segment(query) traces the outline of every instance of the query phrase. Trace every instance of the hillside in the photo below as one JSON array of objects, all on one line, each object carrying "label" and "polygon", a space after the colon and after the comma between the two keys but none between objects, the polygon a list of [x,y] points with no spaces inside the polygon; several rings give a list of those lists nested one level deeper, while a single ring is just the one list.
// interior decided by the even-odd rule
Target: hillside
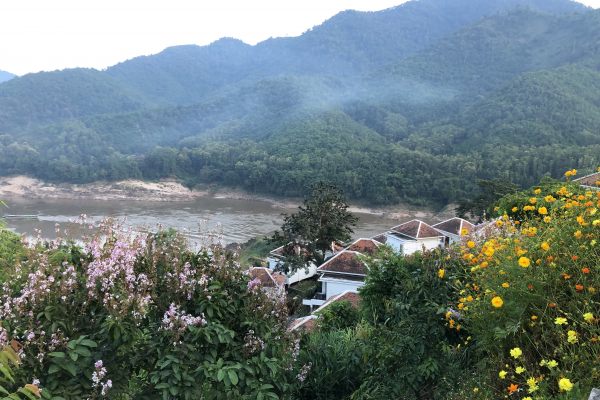
[{"label": "hillside", "polygon": [[212,183],[234,186],[261,193],[295,196],[301,194],[305,186],[321,178],[339,184],[351,198],[375,204],[402,202],[443,204],[470,196],[480,178],[503,177],[527,186],[544,175],[556,175],[571,167],[590,170],[600,163],[600,53],[600,12],[567,0],[460,0],[456,1],[420,0],[379,12],[344,12],[295,38],[271,39],[254,46],[227,37],[207,46],[177,46],[153,56],[138,57],[102,71],[76,69],[28,75],[0,84],[0,174],[28,174],[51,181],[87,182],[102,179],[178,177],[189,185]]},{"label": "hillside", "polygon": [[7,81],[15,77],[16,76],[8,72],[0,70],[0,83]]}]

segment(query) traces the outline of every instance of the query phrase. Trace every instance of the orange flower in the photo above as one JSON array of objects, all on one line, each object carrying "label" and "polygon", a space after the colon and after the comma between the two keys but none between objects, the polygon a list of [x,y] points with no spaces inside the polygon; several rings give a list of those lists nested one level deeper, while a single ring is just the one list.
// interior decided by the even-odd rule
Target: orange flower
[{"label": "orange flower", "polygon": [[518,389],[518,385],[517,385],[513,383],[514,384],[511,384],[508,388],[509,395],[517,391]]},{"label": "orange flower", "polygon": [[585,267],[581,269],[582,273],[584,274],[588,274],[590,273],[590,269],[586,267]]},{"label": "orange flower", "polygon": [[576,284],[575,286],[576,290],[580,292],[584,290],[584,286],[580,284]]}]

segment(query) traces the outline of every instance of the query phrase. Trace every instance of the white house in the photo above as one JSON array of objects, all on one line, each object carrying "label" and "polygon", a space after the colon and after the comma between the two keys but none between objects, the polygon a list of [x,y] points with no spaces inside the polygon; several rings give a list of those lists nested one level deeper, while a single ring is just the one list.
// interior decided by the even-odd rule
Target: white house
[{"label": "white house", "polygon": [[461,237],[465,234],[469,234],[474,230],[475,226],[467,220],[461,218],[455,217],[433,225],[433,227],[441,233],[448,238],[448,244],[456,243],[461,241]]},{"label": "white house", "polygon": [[367,270],[366,264],[360,259],[361,253],[356,251],[344,250],[335,255],[320,266],[317,270],[321,275],[319,280],[322,284],[322,291],[326,300],[333,296],[349,290],[354,291],[363,286]]},{"label": "white house", "polygon": [[390,231],[376,237],[375,240],[382,241],[396,252],[403,255],[409,255],[418,251],[431,250],[440,247],[444,247],[446,243],[445,235],[439,231],[422,221],[415,219],[394,227]]},{"label": "white house", "polygon": [[[295,271],[291,271],[286,274],[286,285],[290,285],[298,282],[312,277],[316,275],[317,270],[317,266],[311,262],[307,267],[299,268]],[[284,246],[279,247],[279,248],[272,250],[269,254],[267,258],[268,264],[268,268],[272,271],[274,271],[285,262],[285,255],[283,254]]]}]

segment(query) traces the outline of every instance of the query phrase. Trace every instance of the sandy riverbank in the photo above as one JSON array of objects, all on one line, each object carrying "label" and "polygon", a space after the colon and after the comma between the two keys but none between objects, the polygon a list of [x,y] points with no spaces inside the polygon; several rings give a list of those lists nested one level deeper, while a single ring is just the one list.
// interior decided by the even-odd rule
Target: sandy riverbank
[{"label": "sandy riverbank", "polygon": [[[191,201],[204,198],[263,201],[283,210],[290,210],[295,208],[300,204],[300,200],[277,199],[253,194],[247,192],[220,188],[215,189],[191,190],[175,180],[163,180],[156,182],[148,182],[137,180],[127,180],[115,182],[97,182],[85,184],[54,184],[45,182],[25,176],[13,176],[9,177],[0,177],[0,199],[15,197],[38,199],[124,200],[139,201],[166,202]],[[396,206],[376,207],[350,206],[350,211],[357,213],[379,215],[387,218],[401,220],[411,217],[420,218],[428,220],[439,220],[452,216],[451,206],[439,212],[403,205]]]}]

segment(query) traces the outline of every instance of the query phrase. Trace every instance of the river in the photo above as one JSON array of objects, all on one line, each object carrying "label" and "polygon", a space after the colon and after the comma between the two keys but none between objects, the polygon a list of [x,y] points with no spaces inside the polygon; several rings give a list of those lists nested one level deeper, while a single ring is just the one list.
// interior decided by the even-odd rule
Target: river
[{"label": "river", "polygon": [[[127,225],[154,230],[160,225],[166,228],[175,228],[189,237],[192,242],[197,242],[208,233],[213,234],[220,234],[225,244],[235,242],[242,243],[253,237],[270,234],[280,226],[283,220],[281,213],[292,213],[295,209],[286,209],[267,201],[242,199],[203,198],[186,201],[167,202],[163,201],[58,199],[31,199],[16,197],[3,199],[7,207],[1,207],[0,213],[8,228],[20,234],[33,235],[36,229],[41,230],[42,237],[51,238],[55,237],[55,225],[60,224],[61,229],[67,229],[74,238],[80,238],[83,227],[73,222],[82,214],[87,214],[93,222],[108,217],[124,219]],[[357,213],[359,220],[354,237],[371,237],[398,224],[398,221],[375,214]]]}]

